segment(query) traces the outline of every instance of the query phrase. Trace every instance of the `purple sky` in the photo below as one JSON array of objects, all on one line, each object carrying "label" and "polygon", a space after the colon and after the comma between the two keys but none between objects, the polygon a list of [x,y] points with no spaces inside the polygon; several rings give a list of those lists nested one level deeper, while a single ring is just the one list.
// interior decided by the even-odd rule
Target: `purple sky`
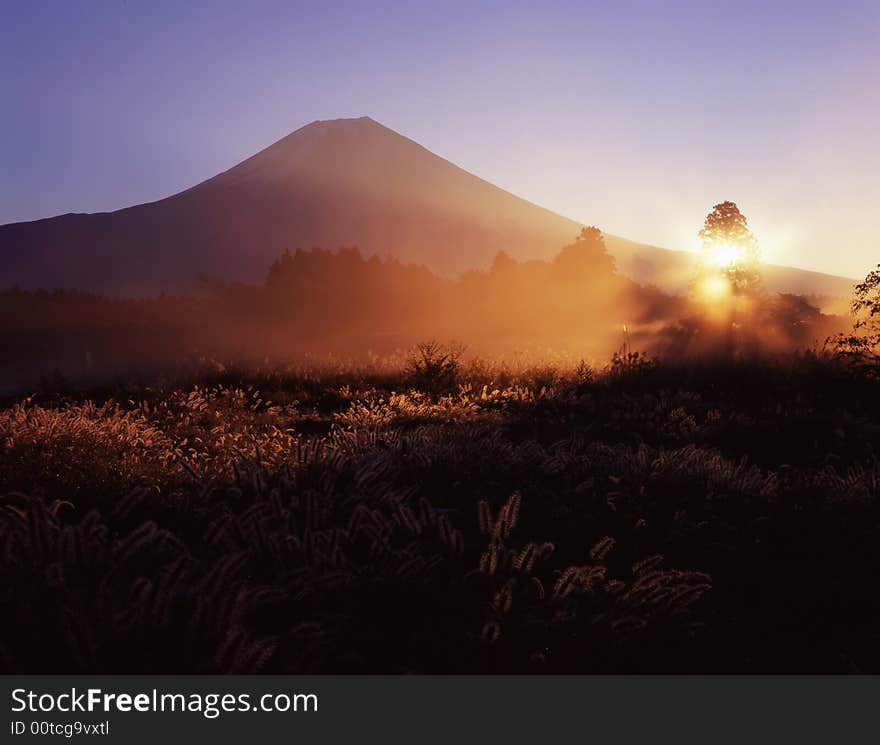
[{"label": "purple sky", "polygon": [[368,115],[492,182],[573,218],[630,238],[672,247],[696,248],[699,224],[714,202],[732,198],[750,218],[767,260],[858,276],[880,260],[875,221],[880,194],[880,2],[853,2],[540,2],[405,2],[309,3],[217,0],[213,3],[106,0],[51,2],[18,0],[0,9],[0,224],[73,211],[103,211],[160,198],[209,177],[314,119]]}]

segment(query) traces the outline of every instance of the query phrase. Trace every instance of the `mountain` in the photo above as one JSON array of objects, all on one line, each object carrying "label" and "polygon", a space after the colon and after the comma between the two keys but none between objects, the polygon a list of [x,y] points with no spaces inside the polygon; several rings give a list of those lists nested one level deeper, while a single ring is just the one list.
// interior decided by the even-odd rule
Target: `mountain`
[{"label": "mountain", "polygon": [[[517,259],[552,257],[577,234],[581,225],[492,185],[367,117],[312,122],[230,169],[187,190],[164,199],[107,213],[73,214],[0,226],[0,286],[77,288],[119,295],[150,295],[161,291],[182,292],[198,286],[200,278],[262,282],[271,263],[287,248],[358,246],[362,251],[427,265],[440,274],[453,275],[468,269],[486,267],[501,249]],[[677,291],[685,287],[695,255],[635,243],[607,235],[607,247],[617,258],[621,271],[640,281]],[[767,268],[769,289],[837,295],[850,293],[851,280],[783,267]]]}]

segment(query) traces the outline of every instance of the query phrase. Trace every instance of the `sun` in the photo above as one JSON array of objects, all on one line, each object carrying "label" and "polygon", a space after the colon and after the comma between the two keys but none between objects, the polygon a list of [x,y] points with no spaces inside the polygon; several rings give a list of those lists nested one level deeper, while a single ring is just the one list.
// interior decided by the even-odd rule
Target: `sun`
[{"label": "sun", "polygon": [[730,267],[740,262],[742,255],[742,249],[732,244],[721,244],[712,248],[710,256],[713,263],[720,267]]}]

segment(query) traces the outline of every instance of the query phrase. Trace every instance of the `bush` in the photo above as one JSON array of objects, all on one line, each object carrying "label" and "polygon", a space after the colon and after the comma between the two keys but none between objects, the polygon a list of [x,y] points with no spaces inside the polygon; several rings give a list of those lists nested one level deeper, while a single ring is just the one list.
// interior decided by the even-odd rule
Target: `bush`
[{"label": "bush", "polygon": [[460,369],[460,362],[463,350],[460,346],[453,344],[444,345],[434,341],[428,341],[419,344],[410,354],[406,364],[405,373],[409,384],[415,388],[429,393],[438,394],[453,391],[458,384]]}]

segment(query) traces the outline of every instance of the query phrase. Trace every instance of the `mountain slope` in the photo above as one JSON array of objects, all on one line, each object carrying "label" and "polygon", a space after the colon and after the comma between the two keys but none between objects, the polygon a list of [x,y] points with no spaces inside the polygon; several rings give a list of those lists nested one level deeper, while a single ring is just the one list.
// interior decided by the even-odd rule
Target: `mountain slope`
[{"label": "mountain slope", "polygon": [[[519,259],[551,257],[579,231],[579,224],[504,191],[469,173],[367,117],[316,122],[299,129],[231,169],[169,198],[108,213],[64,215],[37,221],[0,226],[0,286],[69,287],[126,295],[191,290],[201,277],[260,282],[270,265],[286,249],[356,245],[364,251],[424,264],[445,275],[486,266],[500,249]],[[694,255],[644,246],[609,235],[608,247],[618,258],[621,270],[641,281],[653,281],[669,290],[682,287],[682,271]],[[851,281],[783,268],[770,288],[802,291],[822,285],[824,294],[848,293]]]},{"label": "mountain slope", "polygon": [[[619,271],[643,284],[653,284],[669,292],[679,294],[687,291],[688,284],[697,264],[698,256],[692,252],[662,248],[638,243],[612,235],[606,235],[606,241],[609,251],[615,256]],[[806,295],[815,295],[830,298],[850,298],[856,280],[792,267],[764,263],[762,267],[762,276],[765,287],[772,292],[781,292]]]}]

